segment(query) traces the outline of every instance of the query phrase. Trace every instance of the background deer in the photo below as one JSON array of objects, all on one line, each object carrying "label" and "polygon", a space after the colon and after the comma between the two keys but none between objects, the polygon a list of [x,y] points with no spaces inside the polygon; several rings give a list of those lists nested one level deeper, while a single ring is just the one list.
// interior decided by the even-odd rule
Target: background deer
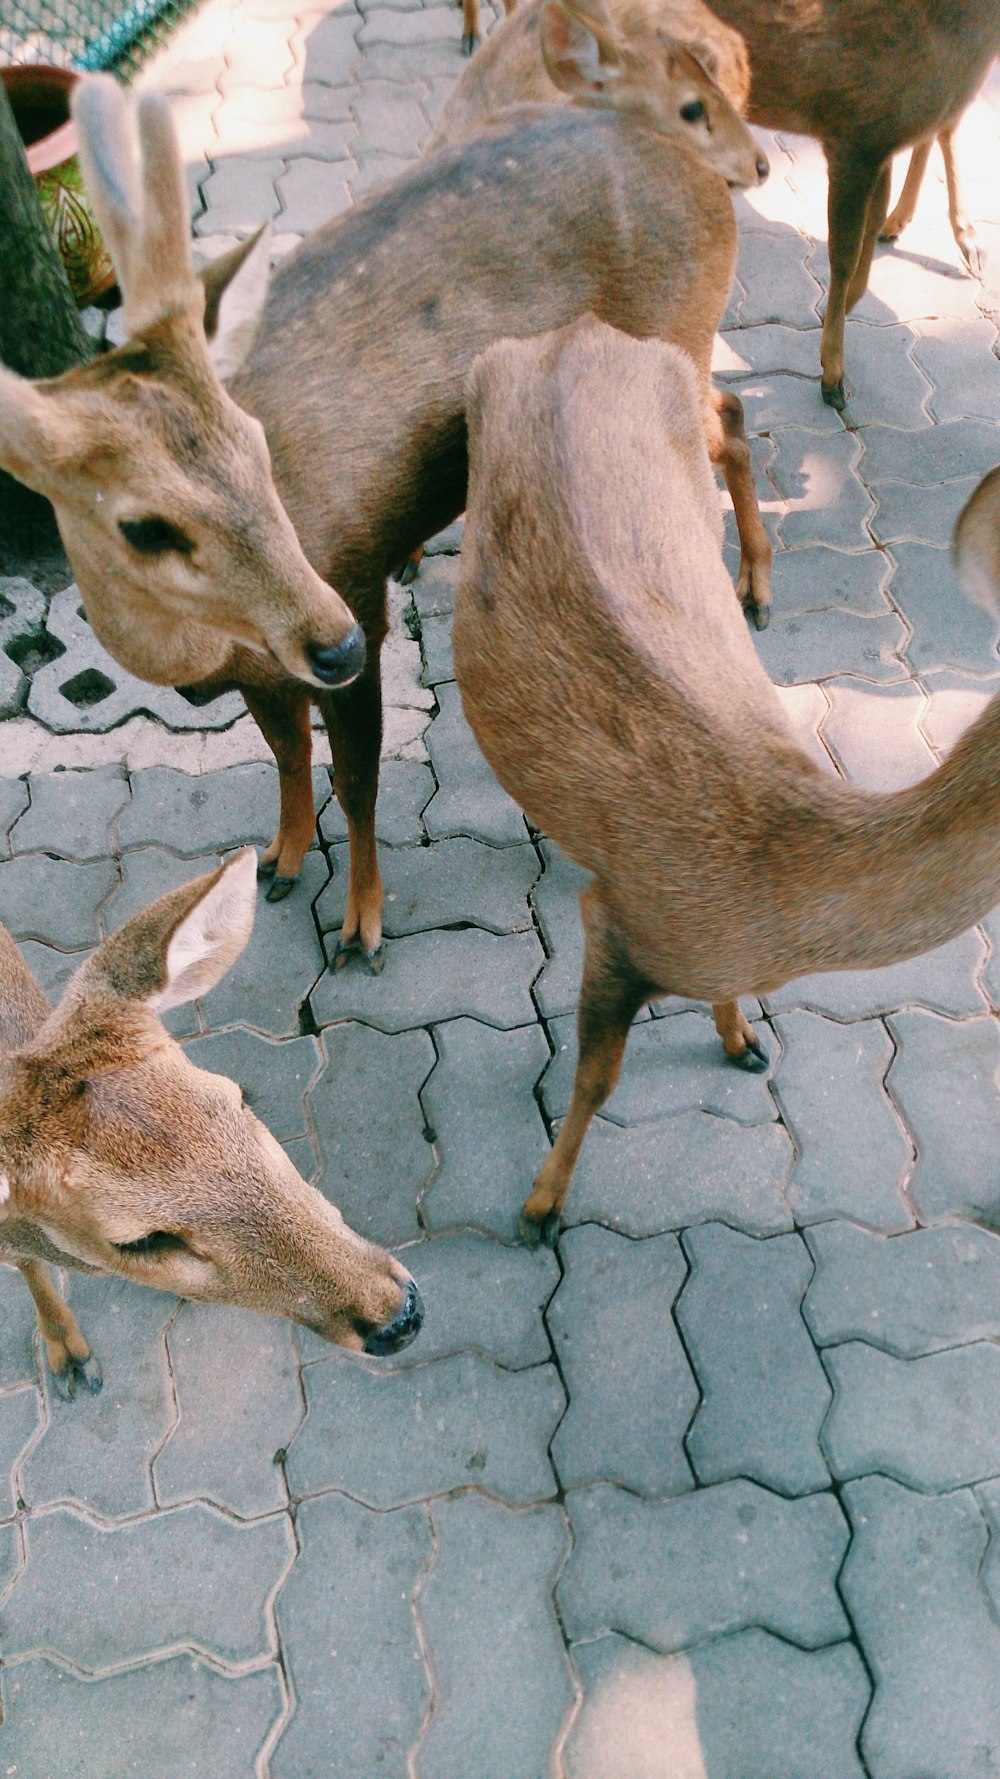
[{"label": "background deer", "polygon": [[[954,143],[954,129],[950,126],[938,133],[936,140],[943,157],[948,198],[948,215],[955,240],[970,272],[978,276],[982,271],[980,251],[973,226],[966,213],[961,193]],[[913,148],[902,190],[892,212],[883,225],[879,235],[879,240],[894,242],[913,219],[933,144],[930,138]]]},{"label": "background deer", "polygon": [[[0,390],[0,461],[51,497],[94,630],[120,662],[141,676],[240,689],[277,757],[281,787],[281,825],[263,863],[280,895],[294,882],[314,828],[310,766],[310,696],[317,697],[331,738],[337,794],[348,819],[351,873],[338,961],[354,946],[380,968],[382,895],[373,830],[382,720],[378,652],[386,627],[385,574],[425,538],[458,515],[465,503],[464,376],[475,355],[495,338],[556,326],[591,308],[631,332],[681,340],[697,362],[711,448],[732,492],[743,546],[739,594],[759,614],[767,612],[770,547],[759,516],[739,401],[711,390],[711,347],[730,289],[737,240],[727,183],[756,183],[767,167],[745,126],[699,70],[690,88],[698,115],[678,121],[676,80],[662,93],[653,70],[609,80],[593,35],[560,6],[551,8],[551,66],[589,105],[533,112],[485,140],[436,155],[311,237],[278,270],[269,289],[266,241],[248,242],[207,269],[203,288],[191,272],[178,152],[163,107],[147,99],[139,109],[145,201],[135,191],[126,102],[107,81],[82,114],[93,205],[108,228],[133,337],[124,347],[60,380],[36,386],[5,375]],[[287,514],[304,550],[301,585],[325,612],[343,599],[362,624],[368,652],[352,683],[329,697],[268,642],[270,623],[286,634],[278,575]],[[244,610],[250,647],[232,641],[233,618],[217,623],[204,581],[213,565]],[[277,616],[239,566],[241,549],[266,548],[275,570]],[[266,492],[262,421],[283,509]],[[217,367],[231,373],[228,397],[216,385],[201,320]],[[360,657],[345,639],[346,663],[355,671]],[[691,130],[700,153],[678,139]],[[156,599],[141,592],[147,573]]]},{"label": "background deer", "polygon": [[55,1386],[63,1396],[101,1389],[101,1367],[47,1271],[47,1264],[108,1273],[200,1300],[239,1305],[300,1322],[342,1347],[379,1354],[396,1351],[417,1335],[424,1314],[416,1286],[403,1265],[349,1229],[337,1209],[303,1180],[232,1081],[193,1066],[157,1015],[208,991],[239,956],[252,932],[256,855],[247,847],[227,864],[159,899],[121,927],[76,973],[53,1011],[6,931],[0,926],[0,1256],[18,1266],[33,1296]]},{"label": "background deer", "polygon": [[[765,1057],[737,1001],[814,971],[885,966],[941,944],[981,918],[1000,896],[1000,694],[937,771],[910,789],[882,795],[861,791],[822,771],[801,749],[732,600],[722,556],[718,507],[700,428],[698,385],[684,354],[661,342],[637,342],[591,319],[535,341],[498,343],[476,363],[468,383],[470,486],[454,632],[455,664],[466,715],[496,776],[534,821],[595,878],[581,898],[586,944],[579,1014],[579,1057],[570,1110],[522,1212],[524,1237],[553,1239],[586,1126],[616,1084],[630,1022],[643,1003],[667,993],[709,1001],[728,1056],[754,1067]],[[1000,470],[975,493],[957,527],[960,566],[982,596],[1000,602]]]},{"label": "background deer", "polygon": [[[718,41],[710,17],[743,36],[749,55],[751,82],[746,114],[753,124],[819,137],[828,161],[830,286],[821,344],[823,398],[836,409],[844,408],[844,327],[846,315],[866,290],[875,245],[888,211],[892,155],[910,144],[923,144],[953,127],[980,85],[1000,47],[1000,10],[992,0],[883,0],[875,10],[868,0],[715,0],[699,34],[710,50]],[[538,46],[539,18],[547,0],[532,0],[495,30],[454,89],[438,129],[468,134],[482,119],[513,103],[553,97]],[[675,0],[608,0],[608,9],[623,37],[654,24],[688,40],[695,33],[676,24]],[[733,98],[720,63],[719,82]]]}]

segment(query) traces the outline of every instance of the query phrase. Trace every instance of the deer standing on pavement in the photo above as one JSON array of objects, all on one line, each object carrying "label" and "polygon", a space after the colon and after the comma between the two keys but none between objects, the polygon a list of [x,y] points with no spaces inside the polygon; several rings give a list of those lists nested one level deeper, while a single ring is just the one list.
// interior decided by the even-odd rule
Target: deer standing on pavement
[{"label": "deer standing on pavement", "polygon": [[[943,158],[948,198],[948,215],[954,237],[968,269],[976,276],[982,275],[981,256],[973,225],[969,219],[962,198],[954,146],[954,129],[950,126],[938,133],[936,140]],[[915,215],[920,190],[934,142],[929,138],[913,149],[902,189],[896,204],[880,230],[879,240],[894,243]]]},{"label": "deer standing on pavement", "polygon": [[[35,385],[0,373],[0,462],[51,498],[91,623],[114,657],[140,676],[214,691],[237,685],[277,757],[282,801],[278,835],[263,859],[274,897],[292,887],[314,830],[309,699],[318,700],[332,741],[336,789],[350,832],[350,885],[336,962],[357,948],[374,970],[382,965],[381,890],[373,829],[381,733],[379,650],[386,628],[385,574],[465,507],[464,377],[475,355],[497,337],[542,331],[592,308],[627,331],[679,340],[696,360],[711,450],[731,489],[743,546],[739,595],[763,622],[769,600],[770,546],[758,512],[740,403],[710,386],[711,345],[730,290],[737,242],[728,184],[756,184],[767,168],[748,130],[699,68],[661,88],[655,68],[609,70],[588,27],[553,4],[548,45],[552,69],[587,104],[527,111],[501,130],[413,166],[390,186],[308,238],[268,282],[267,240],[248,242],[208,267],[200,283],[191,270],[180,160],[163,103],[149,96],[138,107],[143,182],[137,179],[127,103],[111,81],[87,82],[77,107],[89,191],[116,260],[131,338],[122,348],[55,381]],[[346,682],[327,695],[310,669],[318,633]],[[280,599],[283,552],[301,598]],[[364,660],[353,642],[352,614],[364,628]],[[310,597],[329,629],[309,628]],[[272,491],[261,423],[281,504]]]},{"label": "deer standing on pavement", "polygon": [[63,1396],[101,1389],[101,1367],[47,1271],[49,1265],[121,1276],[194,1299],[237,1305],[292,1319],[345,1348],[377,1354],[395,1352],[417,1335],[423,1314],[417,1287],[401,1263],[348,1228],[339,1212],[299,1175],[267,1128],[249,1111],[235,1082],[193,1066],[158,1015],[208,991],[239,956],[251,933],[256,895],[256,858],[248,847],[225,865],[164,896],[124,924],[77,970],[54,1011],[36,984],[11,936],[0,926],[0,1258],[18,1266],[32,1294],[55,1386]]},{"label": "deer standing on pavement", "polygon": [[[617,1082],[630,1022],[643,1004],[665,993],[709,1001],[727,1055],[747,1066],[766,1059],[737,999],[772,992],[790,978],[817,971],[886,966],[940,945],[979,920],[1000,898],[1000,693],[937,771],[913,787],[885,795],[858,790],[820,769],[800,747],[734,602],[722,556],[718,504],[704,444],[697,379],[686,355],[666,343],[632,340],[591,318],[542,338],[496,343],[473,367],[466,392],[471,476],[454,629],[455,665],[466,716],[500,781],[536,824],[594,876],[582,895],[585,953],[579,1012],[579,1056],[570,1109],[522,1211],[524,1238],[553,1240],[586,1127]],[[1000,605],[1000,469],[973,494],[957,531],[960,569],[978,597]]]},{"label": "deer standing on pavement", "polygon": [[[830,286],[821,344],[823,400],[840,410],[845,406],[844,331],[846,315],[866,290],[874,248],[887,216],[893,155],[904,147],[927,143],[956,124],[1000,50],[1000,9],[995,0],[863,0],[711,0],[711,15],[745,40],[751,69],[747,119],[764,127],[819,137],[829,170],[828,218]],[[496,28],[456,85],[437,127],[446,135],[453,116],[462,135],[505,106],[524,101],[556,100],[538,46],[539,21],[546,0],[531,0]],[[623,38],[656,25],[677,35],[674,0],[607,0],[608,10]],[[707,45],[715,41],[708,21],[702,32]],[[961,250],[960,220],[956,207],[953,223]]]}]

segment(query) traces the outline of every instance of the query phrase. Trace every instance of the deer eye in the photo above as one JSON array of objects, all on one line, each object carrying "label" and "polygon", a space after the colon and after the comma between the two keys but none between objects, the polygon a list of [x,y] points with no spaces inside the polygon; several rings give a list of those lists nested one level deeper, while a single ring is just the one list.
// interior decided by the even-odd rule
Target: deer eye
[{"label": "deer eye", "polygon": [[120,522],[120,529],[127,542],[140,554],[154,556],[174,551],[183,555],[190,555],[195,547],[185,533],[168,521],[160,517],[151,516],[135,520],[124,520]]},{"label": "deer eye", "polygon": [[702,100],[694,99],[685,103],[680,110],[680,116],[684,121],[694,123],[702,120],[705,116],[705,106]]},{"label": "deer eye", "polygon": [[156,1255],[185,1250],[187,1245],[181,1237],[171,1232],[163,1231],[154,1231],[129,1242],[112,1244],[119,1253],[130,1255]]}]

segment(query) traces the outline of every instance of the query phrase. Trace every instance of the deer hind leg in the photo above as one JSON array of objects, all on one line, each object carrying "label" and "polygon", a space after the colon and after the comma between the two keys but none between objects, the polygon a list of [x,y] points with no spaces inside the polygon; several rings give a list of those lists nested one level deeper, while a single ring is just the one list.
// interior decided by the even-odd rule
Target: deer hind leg
[{"label": "deer hind leg", "polygon": [[938,140],[943,156],[947,186],[949,219],[956,242],[970,271],[975,277],[983,278],[982,256],[973,226],[966,213],[961,194],[953,141],[953,131],[950,127],[939,133]]},{"label": "deer hind leg", "polygon": [[554,1246],[574,1166],[589,1124],[617,1084],[629,1028],[637,1011],[656,990],[637,974],[613,929],[593,884],[582,892],[581,904],[585,933],[585,954],[578,1019],[578,1058],[570,1108],[522,1210],[519,1221],[520,1236],[530,1248],[542,1242]]},{"label": "deer hind leg", "polygon": [[753,477],[749,444],[746,436],[742,403],[734,393],[717,390],[714,385],[710,387],[710,404],[705,418],[710,458],[723,475],[733,503],[740,542],[741,557],[736,591],[740,602],[759,630],[766,628],[770,615],[772,547],[761,517]]},{"label": "deer hind leg", "polygon": [[480,13],[479,0],[462,0],[463,20],[462,53],[467,56],[471,55],[480,42]]},{"label": "deer hind leg", "polygon": [[913,219],[920,190],[926,170],[933,142],[928,139],[913,148],[903,186],[894,209],[882,226],[879,239],[884,242],[894,242]]},{"label": "deer hind leg", "polygon": [[266,899],[272,903],[284,898],[295,885],[315,831],[315,811],[312,787],[311,764],[310,696],[306,688],[291,681],[279,689],[244,687],[244,700],[274,754],[279,772],[280,810],[278,831],[259,861],[258,877],[270,880]]},{"label": "deer hind leg", "polygon": [[737,1001],[713,1004],[712,1008],[716,1029],[722,1040],[725,1053],[730,1060],[751,1072],[762,1072],[768,1067],[769,1059],[752,1026],[743,1014]]},{"label": "deer hind leg", "polygon": [[854,308],[867,289],[875,248],[886,216],[891,188],[891,161],[886,161],[880,171],[870,198],[858,260],[847,290],[846,303],[848,313]]},{"label": "deer hind leg", "polygon": [[81,1386],[91,1394],[98,1394],[102,1385],[102,1371],[78,1325],[71,1309],[59,1294],[46,1266],[40,1261],[18,1261],[18,1266],[34,1300],[39,1328],[45,1344],[47,1359],[56,1392],[65,1400],[72,1400]]},{"label": "deer hind leg", "polygon": [[352,951],[360,954],[374,975],[383,969],[382,912],[383,894],[375,841],[375,814],[382,732],[382,712],[378,644],[370,642],[364,673],[347,689],[324,696],[320,704],[330,739],[334,765],[334,788],[348,825],[350,874],[344,922],[334,954],[334,969],[341,969]]},{"label": "deer hind leg", "polygon": [[[828,226],[831,278],[821,341],[822,389],[823,401],[842,412],[847,399],[844,383],[844,329],[848,306],[863,293],[876,237],[887,207],[889,167],[847,155],[834,159],[828,154],[829,177]],[[868,225],[872,237],[862,283],[851,299],[849,294],[855,290]],[[878,215],[870,208],[870,201],[881,183],[883,207]]]}]

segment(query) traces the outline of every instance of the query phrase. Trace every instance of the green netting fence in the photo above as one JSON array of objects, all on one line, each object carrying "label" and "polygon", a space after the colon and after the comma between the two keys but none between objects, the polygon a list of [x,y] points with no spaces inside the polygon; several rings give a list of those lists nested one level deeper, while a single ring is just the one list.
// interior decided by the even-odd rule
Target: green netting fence
[{"label": "green netting fence", "polygon": [[160,45],[197,0],[131,0],[130,4],[105,0],[0,0],[0,64],[42,63],[85,70],[111,69],[128,79]]}]

